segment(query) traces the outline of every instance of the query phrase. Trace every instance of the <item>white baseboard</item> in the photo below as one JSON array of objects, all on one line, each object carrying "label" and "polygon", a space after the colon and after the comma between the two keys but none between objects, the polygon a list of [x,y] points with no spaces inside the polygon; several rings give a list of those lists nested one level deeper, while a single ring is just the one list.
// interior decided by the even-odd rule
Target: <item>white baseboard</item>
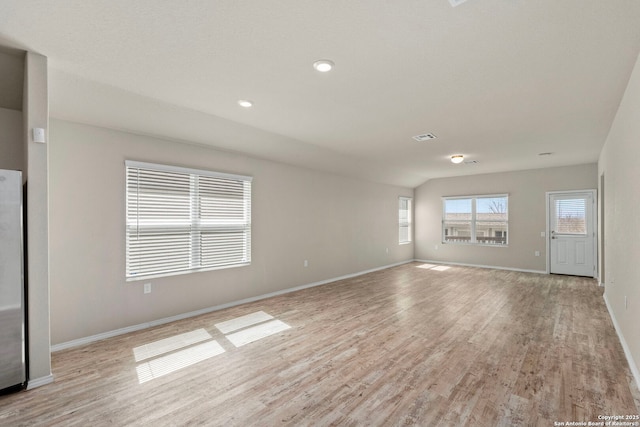
[{"label": "white baseboard", "polygon": [[491,269],[505,270],[512,271],[533,273],[544,274],[548,273],[544,270],[532,270],[526,269],[512,268],[500,266],[495,266],[474,264],[462,263],[443,261],[427,260],[417,259],[413,260],[417,262],[422,262],[432,264],[440,264],[473,267]]},{"label": "white baseboard", "polygon": [[614,314],[607,297],[606,292],[603,297],[611,319],[614,325],[617,334],[622,346],[637,387],[640,389],[640,371],[634,360],[630,350],[622,333],[619,325]]},{"label": "white baseboard", "polygon": [[34,379],[29,379],[27,383],[27,390],[29,390],[49,384],[53,382],[54,378],[52,374],[51,374],[47,376]]},{"label": "white baseboard", "polygon": [[397,266],[405,264],[415,260],[408,260],[400,262],[333,278],[286,289],[223,304],[177,315],[114,330],[57,344],[51,346],[51,351],[54,352],[91,343],[100,340],[117,336],[184,319],[236,306],[301,290],[330,283]]}]

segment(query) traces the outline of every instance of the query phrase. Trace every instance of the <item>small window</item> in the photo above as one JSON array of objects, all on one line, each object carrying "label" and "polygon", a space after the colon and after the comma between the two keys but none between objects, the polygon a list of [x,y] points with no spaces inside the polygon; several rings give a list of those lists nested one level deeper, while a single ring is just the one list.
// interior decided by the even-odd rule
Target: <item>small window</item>
[{"label": "small window", "polygon": [[412,199],[405,197],[399,197],[399,244],[406,244],[412,242]]},{"label": "small window", "polygon": [[251,177],[137,162],[127,161],[125,165],[126,171],[126,274],[127,280],[246,265],[251,262]]},{"label": "small window", "polygon": [[447,197],[443,198],[442,243],[460,243],[490,245],[507,245],[508,223],[508,195],[496,195],[494,196],[481,196]]},{"label": "small window", "polygon": [[568,198],[555,201],[556,228],[557,228],[556,232],[562,234],[587,235],[586,218],[586,206],[584,198]]}]

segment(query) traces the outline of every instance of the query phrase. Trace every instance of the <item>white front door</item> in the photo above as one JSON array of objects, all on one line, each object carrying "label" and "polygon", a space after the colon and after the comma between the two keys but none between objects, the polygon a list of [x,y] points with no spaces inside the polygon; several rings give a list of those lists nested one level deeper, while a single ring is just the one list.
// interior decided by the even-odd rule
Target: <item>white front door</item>
[{"label": "white front door", "polygon": [[596,257],[595,208],[595,189],[576,192],[556,192],[548,193],[549,219],[549,245],[550,273],[583,276],[596,277]]}]

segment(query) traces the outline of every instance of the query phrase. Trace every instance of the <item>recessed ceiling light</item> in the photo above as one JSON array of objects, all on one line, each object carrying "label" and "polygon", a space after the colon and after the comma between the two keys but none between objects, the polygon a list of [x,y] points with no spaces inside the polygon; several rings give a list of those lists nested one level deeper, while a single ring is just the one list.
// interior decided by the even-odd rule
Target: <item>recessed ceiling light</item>
[{"label": "recessed ceiling light", "polygon": [[451,158],[451,162],[457,164],[458,164],[464,161],[464,156],[460,154],[458,155],[452,155]]},{"label": "recessed ceiling light", "polygon": [[335,65],[333,61],[329,60],[319,60],[315,62],[314,61],[313,66],[317,71],[322,72],[327,72],[331,70],[334,66]]},{"label": "recessed ceiling light", "polygon": [[253,106],[253,102],[249,100],[239,100],[238,103],[241,106],[245,108],[249,108]]}]

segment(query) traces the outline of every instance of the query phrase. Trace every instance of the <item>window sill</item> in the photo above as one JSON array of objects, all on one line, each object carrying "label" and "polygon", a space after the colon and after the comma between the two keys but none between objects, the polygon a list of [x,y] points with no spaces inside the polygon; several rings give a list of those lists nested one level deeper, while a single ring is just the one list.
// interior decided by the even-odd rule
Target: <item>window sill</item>
[{"label": "window sill", "polygon": [[234,268],[243,267],[251,265],[251,262],[245,263],[226,266],[215,267],[195,269],[176,271],[172,272],[151,274],[126,277],[126,282],[133,282],[153,279],[174,276],[186,274],[202,272],[218,270]]},{"label": "window sill", "polygon": [[503,248],[507,248],[510,246],[507,244],[500,245],[494,244],[473,243],[459,242],[442,242],[443,245],[448,245],[467,246],[471,246],[492,247]]}]

